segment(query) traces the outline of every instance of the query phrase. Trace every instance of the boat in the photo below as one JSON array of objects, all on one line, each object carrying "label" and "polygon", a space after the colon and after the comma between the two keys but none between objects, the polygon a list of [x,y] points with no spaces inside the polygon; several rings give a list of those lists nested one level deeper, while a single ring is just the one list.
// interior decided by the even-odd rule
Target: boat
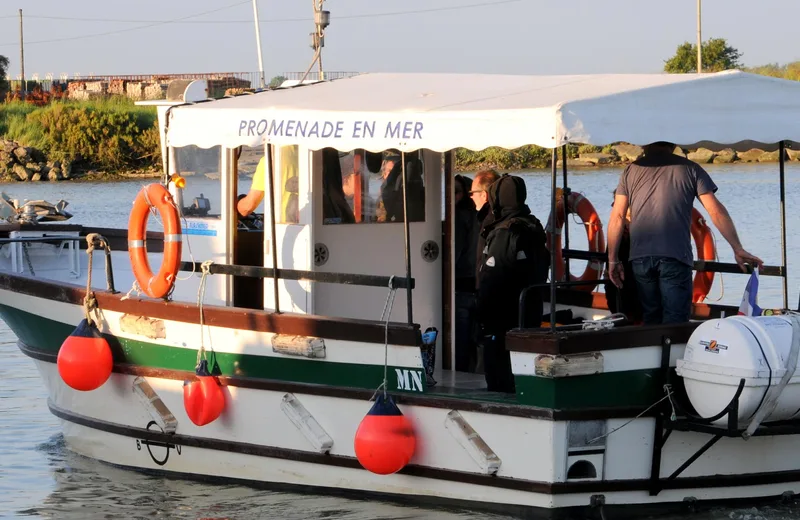
[{"label": "boat", "polygon": [[[60,223],[16,224],[1,240],[57,238],[81,246],[73,266],[36,256],[46,269],[13,269],[0,264],[0,315],[17,336],[19,349],[35,363],[47,388],[49,409],[59,419],[68,448],[82,455],[121,467],[179,477],[501,512],[524,517],[565,518],[598,515],[640,518],[647,512],[699,508],[724,502],[788,499],[800,492],[800,428],[794,371],[800,335],[788,304],[784,164],[786,142],[799,138],[800,83],[734,71],[709,74],[618,74],[551,76],[376,73],[208,100],[201,82],[169,89],[169,99],[157,102],[164,160],[164,178],[143,188],[133,205],[129,229],[94,228]],[[570,250],[568,236],[552,250],[551,278],[544,290],[546,326],[513,328],[506,337],[516,383],[514,395],[486,391],[482,375],[452,371],[454,352],[453,181],[454,149],[539,145],[553,150],[551,218],[564,210],[567,164],[559,176],[557,154],[569,144],[647,143],[664,140],[687,146],[701,141],[731,148],[744,141],[780,149],[782,266],[764,266],[759,275],[783,278],[784,304],[773,316],[737,316],[737,308],[695,301],[690,323],[638,326],[611,314],[602,293],[591,290],[608,282],[597,274],[569,278],[569,259],[605,262],[603,250]],[[235,204],[248,179],[237,171],[242,147],[262,149],[267,176],[263,212],[240,219]],[[379,217],[366,203],[385,151],[402,155],[399,182],[404,210]],[[700,276],[741,272],[737,266],[703,258],[694,265]],[[351,206],[339,188],[343,164],[353,165],[357,188]],[[220,176],[186,176],[185,162],[212,164]],[[147,230],[147,216],[158,211],[164,231]],[[567,265],[556,277],[556,253]]]}]

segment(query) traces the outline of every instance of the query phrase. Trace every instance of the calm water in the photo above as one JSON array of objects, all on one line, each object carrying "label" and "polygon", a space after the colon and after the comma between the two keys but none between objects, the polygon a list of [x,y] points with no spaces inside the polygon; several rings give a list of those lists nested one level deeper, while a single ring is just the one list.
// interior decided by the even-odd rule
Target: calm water
[{"label": "calm water", "polygon": [[[371,502],[258,490],[236,486],[214,486],[147,476],[113,467],[75,455],[65,448],[57,421],[46,408],[46,393],[32,362],[17,350],[14,335],[0,321],[0,518],[149,518],[314,519],[331,518],[355,520],[388,519],[453,519],[504,518],[462,511],[429,510]],[[771,265],[780,264],[779,201],[776,164],[708,167],[720,189],[718,195],[732,214],[745,247]],[[141,182],[111,183],[9,184],[0,189],[18,199],[68,200],[75,224],[126,227],[128,211]],[[619,169],[570,173],[570,186],[590,197],[604,223],[608,220],[612,190],[616,185]],[[738,509],[722,509],[700,515],[697,519],[776,520],[800,518],[800,509],[796,505]],[[549,178],[545,172],[525,172],[531,209],[544,222],[549,211]],[[744,275],[717,276],[710,297],[737,306],[747,279]],[[789,164],[787,168],[787,220],[792,227],[800,221],[800,166]],[[788,242],[791,306],[797,306],[800,265],[800,232],[790,228]],[[761,278],[760,305],[781,307],[782,296],[780,280]],[[574,248],[585,248],[586,240],[580,225],[572,223],[570,230]],[[730,247],[718,236],[720,261],[733,261]],[[209,199],[213,181],[192,179],[194,187],[202,186]],[[576,274],[583,267],[575,266]]]}]

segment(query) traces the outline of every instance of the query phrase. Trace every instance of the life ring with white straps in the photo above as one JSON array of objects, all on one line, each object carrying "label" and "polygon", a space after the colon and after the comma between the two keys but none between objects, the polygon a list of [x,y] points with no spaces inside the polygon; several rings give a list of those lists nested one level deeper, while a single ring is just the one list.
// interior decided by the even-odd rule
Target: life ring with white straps
[{"label": "life ring with white straps", "polygon": [[[128,251],[134,275],[142,291],[152,298],[161,298],[167,296],[173,288],[181,262],[182,240],[179,212],[169,191],[161,184],[154,183],[142,188],[133,202],[133,208],[130,214],[128,232]],[[146,240],[147,222],[152,207],[159,212],[164,228],[164,249],[161,267],[158,273],[154,274],[147,259]]]},{"label": "life ring with white straps", "polygon": [[[713,261],[716,259],[716,249],[711,230],[701,213],[693,206],[690,232],[696,245],[698,260]],[[702,303],[709,293],[713,283],[715,273],[708,271],[697,271],[694,278],[693,285],[693,294],[692,299],[693,303]]]},{"label": "life ring with white straps", "polygon": [[[605,254],[605,243],[601,220],[591,202],[578,192],[571,192],[567,197],[567,212],[576,214],[581,218],[586,231],[590,252]],[[555,226],[553,226],[553,214],[549,216],[546,228],[547,247],[551,252],[555,246],[555,273],[558,281],[564,281],[566,268],[562,252],[561,237],[565,216],[563,191],[559,190],[557,194],[555,221]],[[603,261],[600,258],[587,262],[587,267],[582,275],[577,277],[569,273],[569,281],[592,281],[601,279],[603,267]],[[590,292],[594,290],[597,284],[587,284],[574,287],[575,290]]]}]

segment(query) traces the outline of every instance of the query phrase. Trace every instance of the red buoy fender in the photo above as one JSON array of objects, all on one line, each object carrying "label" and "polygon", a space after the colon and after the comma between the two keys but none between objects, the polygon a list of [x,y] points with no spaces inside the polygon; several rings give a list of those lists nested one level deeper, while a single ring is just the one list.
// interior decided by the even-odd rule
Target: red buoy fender
[{"label": "red buoy fender", "polygon": [[406,466],[414,454],[416,447],[416,437],[411,423],[408,418],[403,415],[390,396],[384,394],[380,391],[373,406],[362,420],[356,432],[354,440],[355,454],[360,464],[366,469],[373,473],[384,475],[393,474]]},{"label": "red buoy fender", "polygon": [[83,318],[76,328],[64,341],[59,350],[57,358],[57,367],[62,380],[73,389],[81,391],[92,391],[103,385],[110,376],[113,368],[113,357],[109,344],[94,324]]},{"label": "red buoy fender", "polygon": [[211,423],[221,415],[225,405],[225,397],[217,378],[210,374],[206,360],[201,360],[196,370],[197,379],[193,381],[185,380],[183,388],[184,398],[184,407],[189,418],[196,426],[202,426]]}]

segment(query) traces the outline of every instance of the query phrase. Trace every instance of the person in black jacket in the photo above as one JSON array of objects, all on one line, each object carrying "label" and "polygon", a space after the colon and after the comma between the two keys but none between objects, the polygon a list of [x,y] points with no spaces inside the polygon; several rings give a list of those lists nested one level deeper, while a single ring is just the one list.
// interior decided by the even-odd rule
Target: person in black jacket
[{"label": "person in black jacket", "polygon": [[455,232],[453,260],[455,267],[455,370],[463,372],[472,372],[477,360],[474,328],[475,294],[478,227],[477,212],[474,201],[468,196],[472,182],[469,178],[461,175],[455,175],[454,180],[455,206],[454,218],[455,222]]},{"label": "person in black jacket", "polygon": [[[484,342],[484,367],[488,391],[515,393],[515,388],[509,353],[505,348],[505,332],[519,325],[519,301],[522,290],[528,286],[545,282],[550,264],[543,227],[525,203],[527,192],[522,178],[505,174],[488,188],[488,201],[492,219],[481,231],[485,244],[478,272],[477,312]],[[529,293],[526,303],[526,314],[523,325],[528,329],[541,326],[543,305],[541,291],[535,290]]]}]

